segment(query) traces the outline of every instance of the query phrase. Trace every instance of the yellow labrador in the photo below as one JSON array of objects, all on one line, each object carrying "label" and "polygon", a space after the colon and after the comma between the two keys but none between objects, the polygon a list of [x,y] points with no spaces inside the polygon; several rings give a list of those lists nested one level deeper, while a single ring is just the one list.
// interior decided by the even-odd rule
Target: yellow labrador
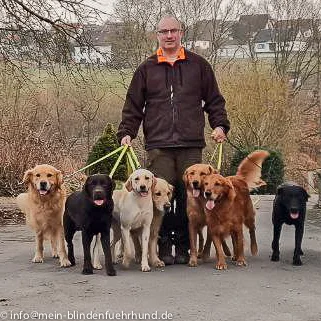
[{"label": "yellow labrador", "polygon": [[140,235],[142,243],[142,251],[141,268],[143,272],[151,271],[148,262],[148,247],[151,223],[153,218],[153,207],[152,192],[154,189],[156,182],[154,175],[149,171],[145,169],[138,169],[132,173],[126,182],[123,190],[117,190],[113,192],[114,208],[113,217],[120,223],[122,239],[124,248],[123,265],[128,268],[132,256],[131,251],[130,235],[131,231],[139,229],[141,230]]},{"label": "yellow labrador", "polygon": [[17,203],[22,212],[26,214],[26,223],[35,231],[36,241],[36,250],[35,255],[32,261],[35,263],[43,263],[44,249],[43,244],[44,240],[51,240],[52,254],[55,258],[59,257],[61,267],[66,267],[71,265],[67,257],[65,246],[62,219],[66,197],[66,193],[62,183],[62,173],[51,165],[43,164],[36,166],[32,169],[26,171],[23,180],[28,186],[28,191],[17,196]]},{"label": "yellow labrador", "polygon": [[[155,267],[163,267],[165,266],[164,262],[160,260],[157,254],[157,244],[159,231],[162,223],[164,214],[170,209],[173,190],[173,186],[169,184],[166,180],[160,178],[156,178],[156,184],[152,192],[153,206],[153,217],[150,230],[150,235],[148,249],[148,254],[149,264]],[[117,259],[115,253],[115,245],[121,238],[121,228],[119,223],[115,219],[112,225],[113,235],[112,250],[113,262],[117,264]],[[141,261],[142,254],[141,245],[139,239],[139,234],[140,230],[132,230],[131,235],[133,239],[135,247],[135,257],[137,262]],[[94,268],[101,269],[102,267],[100,263],[98,249],[100,249],[99,236],[97,236],[97,240],[94,246],[93,264]],[[121,249],[121,257],[123,253]]]}]

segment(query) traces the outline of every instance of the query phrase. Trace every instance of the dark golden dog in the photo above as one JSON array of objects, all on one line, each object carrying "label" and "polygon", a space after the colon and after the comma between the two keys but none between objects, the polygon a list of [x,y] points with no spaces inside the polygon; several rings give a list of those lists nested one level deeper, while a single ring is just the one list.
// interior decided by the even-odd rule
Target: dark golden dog
[{"label": "dark golden dog", "polygon": [[[203,229],[206,224],[206,219],[202,200],[203,196],[203,192],[201,188],[204,178],[209,175],[214,173],[218,173],[211,165],[205,164],[195,164],[186,169],[183,178],[186,187],[187,195],[187,213],[189,221],[190,252],[190,259],[189,264],[192,268],[197,266],[197,258],[199,257],[205,260],[210,256],[211,240],[210,234],[207,234],[207,238],[204,248],[203,230]],[[222,244],[226,255],[231,256],[230,252],[224,240],[223,240]],[[197,254],[197,234],[199,237],[199,249]]]},{"label": "dark golden dog", "polygon": [[251,251],[252,255],[257,255],[257,245],[255,231],[255,213],[249,191],[254,187],[265,185],[265,183],[261,178],[261,166],[263,162],[270,154],[265,151],[255,151],[242,161],[238,168],[237,176],[224,177],[218,174],[213,173],[204,177],[203,184],[205,200],[203,202],[208,228],[216,250],[217,258],[216,269],[226,269],[227,267],[222,247],[222,240],[231,234],[233,244],[234,256],[237,265],[246,265],[244,251],[243,224],[245,224],[249,230],[251,243]]}]

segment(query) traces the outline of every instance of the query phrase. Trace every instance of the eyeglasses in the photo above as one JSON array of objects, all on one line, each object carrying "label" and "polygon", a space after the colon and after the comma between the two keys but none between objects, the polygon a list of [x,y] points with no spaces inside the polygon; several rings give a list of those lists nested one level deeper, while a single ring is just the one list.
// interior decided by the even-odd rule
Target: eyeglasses
[{"label": "eyeglasses", "polygon": [[182,30],[178,29],[174,28],[175,29],[166,29],[158,30],[157,33],[162,35],[166,35],[170,32],[172,34],[176,34],[180,31]]}]

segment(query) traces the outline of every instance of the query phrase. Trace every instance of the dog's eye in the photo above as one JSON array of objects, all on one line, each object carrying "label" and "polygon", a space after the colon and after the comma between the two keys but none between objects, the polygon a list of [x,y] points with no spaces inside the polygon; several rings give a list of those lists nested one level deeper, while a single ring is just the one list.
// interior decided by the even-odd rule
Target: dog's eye
[{"label": "dog's eye", "polygon": [[36,177],[40,177],[41,176],[38,172],[36,175]]},{"label": "dog's eye", "polygon": [[193,175],[196,173],[193,171],[188,174]]},{"label": "dog's eye", "polygon": [[156,192],[155,195],[157,196],[161,196],[161,192]]},{"label": "dog's eye", "polygon": [[49,178],[53,176],[53,175],[49,173],[50,174],[47,174],[48,179]]},{"label": "dog's eye", "polygon": [[209,185],[208,182],[205,182],[204,185],[207,186]]},{"label": "dog's eye", "polygon": [[203,172],[200,173],[201,176],[205,176],[207,174]]},{"label": "dog's eye", "polygon": [[137,177],[133,180],[138,181],[139,181],[139,177]]},{"label": "dog's eye", "polygon": [[147,176],[146,175],[145,179],[148,180],[151,178]]},{"label": "dog's eye", "polygon": [[220,183],[217,182],[213,185],[217,186],[220,186]]}]

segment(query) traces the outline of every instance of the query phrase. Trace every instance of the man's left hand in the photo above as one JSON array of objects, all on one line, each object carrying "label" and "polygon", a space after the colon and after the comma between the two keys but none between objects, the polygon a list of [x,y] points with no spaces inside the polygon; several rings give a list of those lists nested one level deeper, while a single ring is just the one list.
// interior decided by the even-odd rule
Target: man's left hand
[{"label": "man's left hand", "polygon": [[226,140],[226,136],[222,128],[220,127],[216,127],[213,131],[211,135],[211,138],[218,143],[224,142]]}]

